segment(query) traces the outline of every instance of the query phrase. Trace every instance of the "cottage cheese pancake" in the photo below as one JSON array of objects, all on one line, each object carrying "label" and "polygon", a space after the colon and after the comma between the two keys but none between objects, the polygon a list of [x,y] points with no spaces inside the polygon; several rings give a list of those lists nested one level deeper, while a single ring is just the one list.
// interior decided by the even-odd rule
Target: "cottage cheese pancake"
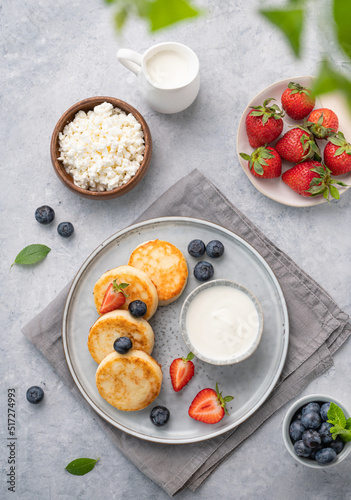
[{"label": "cottage cheese pancake", "polygon": [[114,351],[113,344],[118,337],[128,337],[132,340],[133,349],[141,350],[150,355],[152,352],[154,344],[154,333],[149,323],[142,318],[134,318],[128,311],[117,309],[101,316],[93,325],[90,330],[88,340],[88,348],[91,355],[98,364],[109,354]]},{"label": "cottage cheese pancake", "polygon": [[135,300],[140,300],[146,303],[147,309],[144,319],[149,320],[156,311],[158,304],[158,296],[155,286],[147,274],[141,270],[133,267],[124,265],[108,271],[101,276],[94,286],[94,302],[99,314],[101,306],[106,291],[108,287],[116,278],[119,283],[127,283],[130,285],[124,290],[128,296],[125,303],[120,308],[127,311],[129,303]]},{"label": "cottage cheese pancake", "polygon": [[116,352],[113,352],[106,356],[100,364],[96,373],[96,382],[97,388],[101,396],[109,403],[120,410],[127,411],[135,411],[140,410],[148,406],[158,395],[160,391],[162,380],[162,372],[160,367],[155,360],[143,351],[136,350],[132,350],[125,354],[121,355]]},{"label": "cottage cheese pancake", "polygon": [[129,261],[129,265],[142,270],[149,276],[156,287],[160,306],[167,305],[176,300],[181,294],[186,286],[188,275],[188,271],[186,259],[180,250],[172,244],[166,241],[156,240],[152,240],[138,246],[131,255]]}]

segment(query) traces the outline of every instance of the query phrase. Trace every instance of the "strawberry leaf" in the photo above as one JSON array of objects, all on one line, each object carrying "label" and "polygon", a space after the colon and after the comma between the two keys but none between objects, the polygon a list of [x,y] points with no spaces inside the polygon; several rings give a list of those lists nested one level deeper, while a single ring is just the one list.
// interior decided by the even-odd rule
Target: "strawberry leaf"
[{"label": "strawberry leaf", "polygon": [[331,185],[330,184],[329,189],[330,193],[333,198],[339,200],[340,198],[340,194],[338,190],[335,186]]},{"label": "strawberry leaf", "polygon": [[251,157],[248,155],[244,153],[240,153],[240,156],[244,159],[248,161],[250,161]]}]

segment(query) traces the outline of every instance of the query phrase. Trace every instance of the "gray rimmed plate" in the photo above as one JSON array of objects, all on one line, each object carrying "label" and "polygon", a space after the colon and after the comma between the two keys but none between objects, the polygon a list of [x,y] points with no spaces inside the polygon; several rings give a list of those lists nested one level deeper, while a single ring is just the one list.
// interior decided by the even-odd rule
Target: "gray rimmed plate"
[{"label": "gray rimmed plate", "polygon": [[[62,338],[67,364],[78,389],[93,409],[102,417],[114,426],[130,434],[149,441],[173,444],[198,442],[215,437],[235,427],[244,421],[260,407],[272,391],[283,369],[288,347],[289,330],[287,308],[281,288],[273,272],[262,256],[247,242],[232,232],[213,223],[186,217],[165,217],[142,222],[126,228],[107,239],[88,257],[75,277],[67,297],[63,318]],[[106,270],[125,264],[134,248],[145,241],[158,238],[169,241],[178,247],[186,256],[189,268],[189,279],[184,293],[176,302],[164,307],[160,307],[150,322],[155,332],[155,347],[152,355],[163,367],[163,381],[160,395],[150,407],[138,412],[122,412],[111,406],[99,395],[95,383],[96,364],[89,354],[87,343],[89,329],[98,316],[94,304],[92,291],[95,283]],[[173,359],[187,354],[187,349],[179,330],[179,315],[184,298],[199,285],[193,276],[193,268],[199,259],[191,258],[187,252],[188,243],[195,238],[201,239],[207,244],[210,240],[218,239],[225,245],[224,257],[212,261],[215,269],[215,278],[227,278],[242,284],[256,296],[264,312],[265,323],[260,344],[251,357],[237,365],[216,367],[196,359],[195,376],[181,392],[175,393],[172,388],[169,373],[169,367]],[[188,409],[197,392],[206,387],[214,387],[217,381],[222,392],[236,397],[229,405],[229,415],[215,425],[208,425],[191,419],[188,415]],[[169,408],[172,417],[164,428],[156,428],[149,419],[149,412],[154,405],[163,405]]]}]

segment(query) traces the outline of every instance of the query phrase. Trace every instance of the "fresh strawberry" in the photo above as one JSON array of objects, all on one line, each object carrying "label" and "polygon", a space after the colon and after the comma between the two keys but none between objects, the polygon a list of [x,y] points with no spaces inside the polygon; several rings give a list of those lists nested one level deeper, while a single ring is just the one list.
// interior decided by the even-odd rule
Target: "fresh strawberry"
[{"label": "fresh strawberry", "polygon": [[331,110],[327,108],[321,108],[319,109],[313,110],[309,117],[306,125],[316,138],[321,139],[325,139],[334,132],[336,133],[338,130],[339,123],[337,115]]},{"label": "fresh strawberry", "polygon": [[347,142],[342,132],[339,132],[337,135],[329,137],[328,142],[324,150],[324,161],[326,166],[331,170],[332,174],[336,176],[341,175],[347,173],[351,171],[351,144]]},{"label": "fresh strawberry", "polygon": [[246,130],[250,145],[254,148],[257,148],[273,141],[279,136],[283,128],[283,122],[281,117],[284,116],[283,111],[275,104],[269,107],[268,104],[275,99],[269,98],[264,101],[263,106],[258,106],[252,107],[252,111],[246,116]]},{"label": "fresh strawberry", "polygon": [[295,120],[302,120],[310,114],[314,107],[315,103],[315,99],[310,89],[302,86],[298,83],[290,82],[287,89],[283,93],[281,99],[282,106],[284,110],[288,116]]},{"label": "fresh strawberry", "polygon": [[295,127],[282,136],[275,145],[276,150],[282,159],[294,163],[299,163],[313,157],[316,159],[321,160],[320,152],[312,134],[307,130],[300,127]]},{"label": "fresh strawberry", "polygon": [[125,288],[129,286],[129,284],[125,283],[118,284],[116,278],[108,287],[105,293],[100,310],[100,314],[104,314],[111,311],[119,308],[125,303],[128,296],[124,291]]},{"label": "fresh strawberry", "polygon": [[311,197],[322,195],[329,201],[329,193],[334,199],[339,199],[340,195],[338,189],[332,184],[337,184],[345,186],[345,184],[337,181],[330,176],[331,172],[326,166],[319,162],[315,161],[308,161],[296,165],[283,174],[282,179],[289,187],[302,196]]},{"label": "fresh strawberry", "polygon": [[180,358],[174,359],[170,366],[170,375],[172,384],[174,391],[179,392],[191,379],[194,375],[194,365],[191,360],[194,358],[194,354],[191,351],[186,358]]},{"label": "fresh strawberry", "polygon": [[210,424],[214,424],[218,422],[223,418],[225,414],[229,415],[229,414],[226,408],[226,403],[232,400],[232,396],[223,397],[218,388],[218,383],[216,383],[216,390],[209,388],[203,389],[196,395],[189,408],[188,412],[190,417],[199,421]]},{"label": "fresh strawberry", "polygon": [[280,156],[274,148],[262,146],[254,150],[251,156],[244,153],[240,153],[240,156],[244,159],[249,161],[248,165],[250,170],[253,175],[260,178],[265,179],[280,177],[282,164]]}]

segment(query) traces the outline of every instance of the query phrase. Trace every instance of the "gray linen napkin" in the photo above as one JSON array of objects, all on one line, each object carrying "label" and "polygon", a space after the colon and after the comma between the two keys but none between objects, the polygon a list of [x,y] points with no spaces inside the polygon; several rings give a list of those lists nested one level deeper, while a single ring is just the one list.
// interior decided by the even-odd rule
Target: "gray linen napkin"
[{"label": "gray linen napkin", "polygon": [[[194,490],[247,438],[275,412],[298,394],[311,381],[333,365],[332,355],[351,334],[351,326],[348,315],[341,311],[329,295],[285,254],[276,247],[198,171],[194,170],[174,185],[140,216],[138,221],[161,216],[181,215],[206,219],[226,227],[244,238],[255,247],[268,262],[277,276],[286,298],[290,321],[290,342],[287,360],[279,381],[271,395],[258,411],[236,429],[216,438],[200,443],[177,446],[146,442],[125,433],[107,423],[94,412],[80,394],[73,381],[66,365],[61,340],[61,323],[63,308],[69,285],[38,315],[22,329],[23,333],[45,356],[76,397],[92,412],[100,425],[123,454],[127,457],[145,474],[172,496],[187,487]],[[309,339],[306,343],[306,331]]]}]

